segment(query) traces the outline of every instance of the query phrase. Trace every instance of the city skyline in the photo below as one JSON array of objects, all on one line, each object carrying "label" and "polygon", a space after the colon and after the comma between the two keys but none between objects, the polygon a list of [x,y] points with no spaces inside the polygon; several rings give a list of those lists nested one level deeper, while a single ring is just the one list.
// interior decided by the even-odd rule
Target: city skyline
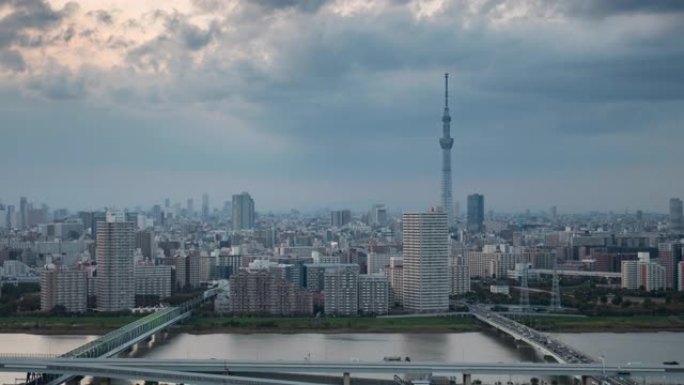
[{"label": "city skyline", "polygon": [[485,194],[489,208],[509,212],[558,206],[561,213],[597,210],[667,212],[667,199],[684,196],[684,184],[679,165],[682,111],[682,5],[669,1],[577,4],[571,1],[492,3],[486,6],[474,1],[353,3],[344,1],[224,4],[206,1],[182,1],[159,4],[49,1],[34,0],[0,4],[0,113],[3,117],[0,146],[0,172],[10,183],[3,183],[2,202],[16,205],[21,196],[56,207],[83,208],[150,206],[169,195],[175,202],[207,192],[214,199],[249,190],[263,212],[315,208],[364,208],[381,201],[391,210],[416,210],[439,205],[440,159],[433,142],[440,136],[441,74],[451,72],[451,117],[454,124],[453,199],[463,207],[468,194]]}]

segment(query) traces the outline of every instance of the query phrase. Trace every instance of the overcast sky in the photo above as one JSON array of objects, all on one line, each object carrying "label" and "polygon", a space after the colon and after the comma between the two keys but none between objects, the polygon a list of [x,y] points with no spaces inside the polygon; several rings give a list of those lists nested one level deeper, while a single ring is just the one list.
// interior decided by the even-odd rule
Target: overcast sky
[{"label": "overcast sky", "polygon": [[467,193],[484,193],[487,211],[545,210],[556,204],[561,212],[640,209],[666,212],[669,197],[684,195],[684,0],[381,0],[270,0],[86,1],[0,0],[0,200],[16,205],[20,196],[55,207],[96,208],[107,205],[147,207],[168,197],[177,202],[208,192],[215,207],[241,190],[252,193],[258,211],[321,208],[364,208],[381,201],[394,210],[425,209],[439,202],[441,157],[440,144],[444,71],[450,73],[453,150],[454,199],[464,206]]}]

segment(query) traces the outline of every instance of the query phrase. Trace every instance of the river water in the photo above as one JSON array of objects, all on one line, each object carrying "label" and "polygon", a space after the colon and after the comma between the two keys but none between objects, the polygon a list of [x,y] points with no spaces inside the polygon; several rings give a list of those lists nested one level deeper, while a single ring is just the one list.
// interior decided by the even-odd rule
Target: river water
[{"label": "river water", "polygon": [[[414,361],[510,362],[540,360],[530,348],[516,347],[514,343],[490,332],[470,332],[465,333],[425,334],[397,333],[383,334],[209,334],[200,335],[186,334],[173,335],[163,341],[157,341],[151,349],[143,349],[134,354],[151,358],[202,358],[268,360],[295,360],[309,358],[313,360],[354,360],[371,361],[380,360],[385,356],[409,356]],[[593,356],[604,356],[606,362],[640,362],[659,363],[672,360],[684,362],[684,333],[661,332],[657,333],[580,333],[574,334],[560,333],[552,335]],[[49,354],[59,354],[81,345],[97,337],[95,336],[48,336],[24,334],[0,334],[0,353]],[[0,373],[0,384],[13,384],[21,374]],[[486,382],[501,381],[505,383],[509,378],[488,377]]]}]

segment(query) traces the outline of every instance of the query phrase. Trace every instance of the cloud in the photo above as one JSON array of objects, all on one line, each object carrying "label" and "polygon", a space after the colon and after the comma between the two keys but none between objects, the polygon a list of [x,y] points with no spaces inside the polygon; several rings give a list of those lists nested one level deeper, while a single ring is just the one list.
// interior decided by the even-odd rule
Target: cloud
[{"label": "cloud", "polygon": [[15,0],[6,2],[4,6],[9,6],[10,12],[0,19],[0,47],[8,46],[13,43],[18,43],[17,39],[22,36],[28,30],[36,30],[44,32],[55,26],[59,25],[63,18],[73,13],[78,9],[78,5],[72,2],[68,3],[60,10],[53,9],[46,1],[40,0]]},{"label": "cloud", "polygon": [[13,72],[20,72],[26,70],[26,64],[22,56],[18,51],[10,49],[0,49],[0,67]]},{"label": "cloud", "polygon": [[[559,170],[576,173],[575,183],[582,183],[581,175],[630,175],[628,169],[643,163],[675,174],[670,144],[684,140],[680,122],[684,117],[684,42],[684,18],[675,3],[559,1],[455,1],[437,2],[395,1],[266,1],[229,3],[210,0],[193,0],[190,10],[175,3],[154,6],[160,9],[104,11],[83,1],[81,11],[71,13],[31,0],[48,8],[16,25],[21,6],[13,5],[0,24],[19,27],[0,48],[0,90],[19,89],[26,104],[57,105],[67,111],[116,110],[123,120],[102,114],[102,125],[92,118],[92,131],[71,129],[75,119],[67,114],[53,120],[74,143],[84,143],[86,137],[106,136],[114,151],[100,158],[103,167],[120,167],[129,161],[152,170],[194,172],[207,168],[217,172],[222,166],[245,181],[255,174],[264,179],[295,175],[313,189],[318,179],[326,191],[339,191],[338,201],[348,186],[363,180],[364,193],[376,200],[396,195],[396,202],[428,201],[437,191],[443,72],[451,72],[452,133],[455,138],[454,171],[461,196],[484,185],[496,194],[496,184],[516,175],[537,187],[559,176]],[[117,159],[117,147],[126,148],[141,130],[148,146],[135,147],[135,160]],[[499,188],[517,201],[532,200],[511,186]],[[399,180],[421,180],[410,193]],[[25,124],[43,128],[47,123],[31,121]],[[680,188],[682,183],[674,182],[664,190]],[[385,186],[401,186],[402,191],[391,191]],[[167,141],[167,135],[178,135],[177,140]],[[657,153],[646,160],[643,152]],[[54,143],[66,143],[56,135]]]},{"label": "cloud", "polygon": [[114,17],[113,17],[112,13],[104,10],[96,10],[94,11],[90,11],[86,13],[86,15],[94,18],[99,22],[106,25],[112,25],[114,21]]},{"label": "cloud", "polygon": [[310,13],[318,11],[323,6],[330,1],[324,0],[256,0],[252,2],[265,10],[280,10],[289,8],[293,8],[299,11]]}]

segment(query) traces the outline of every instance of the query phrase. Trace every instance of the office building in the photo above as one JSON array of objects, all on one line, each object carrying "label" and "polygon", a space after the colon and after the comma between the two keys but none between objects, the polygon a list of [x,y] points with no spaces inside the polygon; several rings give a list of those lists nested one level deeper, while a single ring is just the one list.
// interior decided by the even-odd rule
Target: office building
[{"label": "office building", "polygon": [[144,258],[151,261],[156,254],[156,245],[154,233],[150,228],[145,230],[137,231],[136,236],[135,248],[140,249],[142,254]]},{"label": "office building", "polygon": [[204,193],[202,197],[202,202],[201,215],[203,220],[208,220],[210,213],[209,202],[209,198],[208,194]]},{"label": "office building", "polygon": [[201,259],[199,251],[195,250],[191,250],[188,254],[184,251],[179,252],[173,259],[173,264],[175,267],[175,276],[176,280],[174,289],[179,290],[187,290],[199,287],[200,283],[201,269]]},{"label": "office building", "polygon": [[359,275],[358,282],[358,310],[361,315],[384,315],[388,313],[389,309],[389,284],[387,278],[384,274],[365,274]]},{"label": "office building", "polygon": [[670,198],[670,212],[669,216],[670,230],[674,232],[681,232],[684,230],[683,209],[683,204],[681,199],[677,198]]},{"label": "office building", "polygon": [[65,311],[69,313],[82,313],[86,311],[87,305],[87,291],[86,272],[79,270],[53,270],[44,271],[41,275],[40,279],[41,291],[41,310],[45,312],[51,311],[58,305],[63,306]]},{"label": "office building", "polygon": [[100,310],[109,311],[131,308],[135,305],[134,255],[135,241],[135,223],[125,221],[125,215],[121,212],[107,211],[105,221],[97,222],[96,255],[97,266],[96,293],[97,306]]},{"label": "office building", "polygon": [[336,227],[340,228],[350,223],[351,221],[351,210],[334,210],[330,212],[330,223],[331,227]]},{"label": "office building", "polygon": [[403,218],[403,291],[404,308],[416,312],[425,312],[448,311],[449,305],[448,260],[449,256],[448,243],[448,226],[446,213],[439,211],[420,213],[404,213]]},{"label": "office building", "polygon": [[466,228],[469,233],[480,233],[484,231],[484,196],[480,194],[472,194],[467,197],[467,223]]},{"label": "office building", "polygon": [[383,226],[387,224],[388,219],[388,215],[387,210],[385,206],[381,204],[377,204],[372,207],[370,211],[369,210],[368,224],[372,226]]},{"label": "office building", "polygon": [[28,226],[28,217],[29,205],[28,201],[26,197],[21,197],[20,200],[19,213],[19,217],[18,224],[20,229],[26,229]]},{"label": "office building", "polygon": [[1,203],[0,204],[0,230],[7,229],[10,227],[9,224],[8,212],[6,206]]},{"label": "office building", "polygon": [[249,230],[254,228],[255,222],[255,210],[254,201],[247,191],[242,193],[233,195],[232,200],[232,224],[233,230],[239,231],[240,230]]},{"label": "office building", "polygon": [[192,198],[188,198],[187,201],[186,209],[187,213],[188,216],[191,217],[194,215],[194,201]]},{"label": "office building", "polygon": [[324,310],[326,315],[351,316],[356,316],[358,313],[358,296],[359,274],[359,266],[355,264],[345,264],[325,268],[324,273],[324,302],[325,300]]}]

